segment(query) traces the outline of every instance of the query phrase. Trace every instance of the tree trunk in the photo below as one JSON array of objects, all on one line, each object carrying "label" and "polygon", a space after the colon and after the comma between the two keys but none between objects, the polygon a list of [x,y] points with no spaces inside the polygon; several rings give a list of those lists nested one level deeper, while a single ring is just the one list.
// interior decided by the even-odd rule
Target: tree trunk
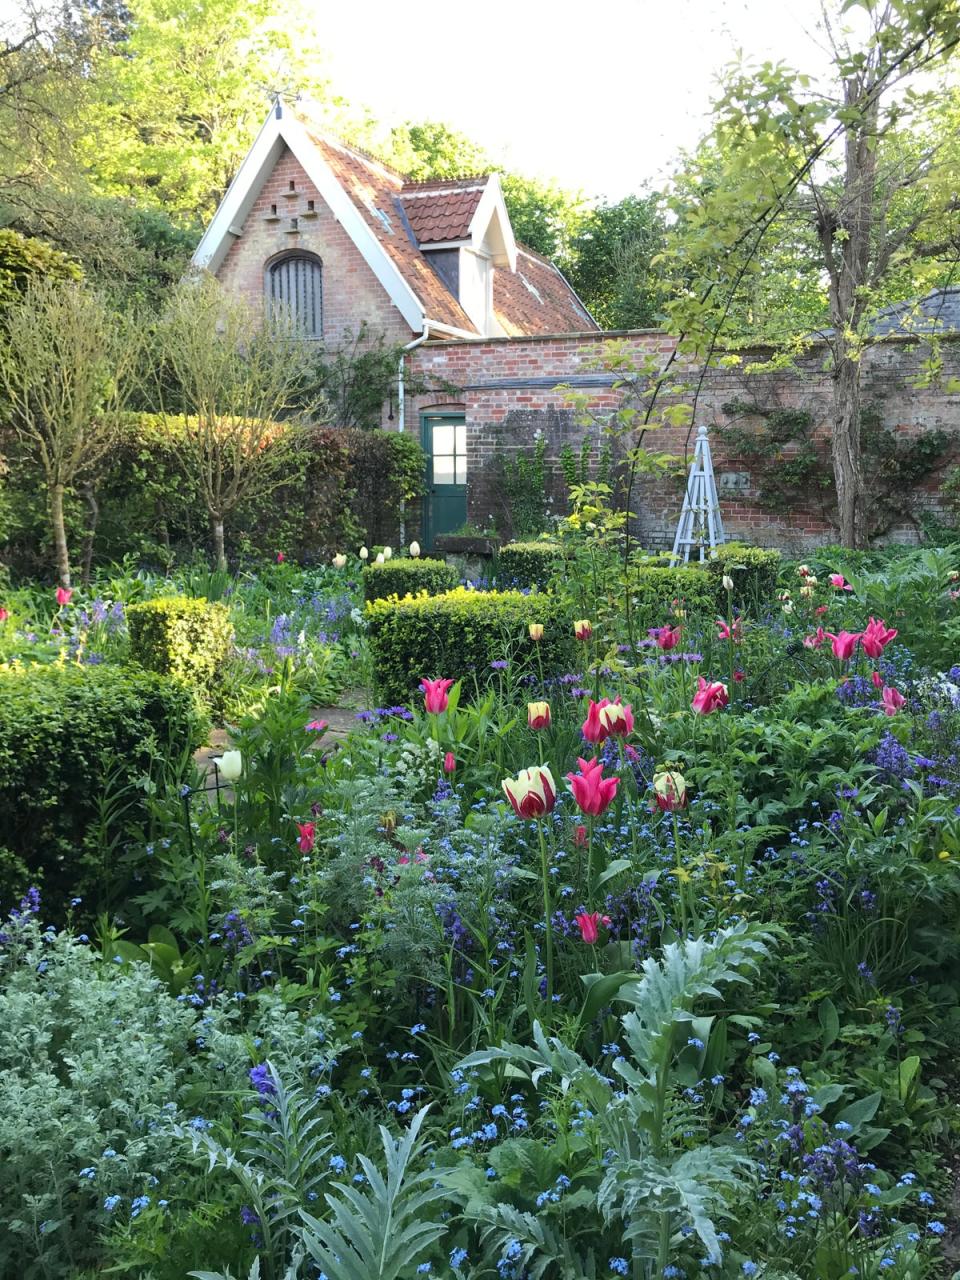
[{"label": "tree trunk", "polygon": [[71,579],[68,547],[65,530],[63,505],[64,497],[64,485],[55,484],[50,487],[49,494],[50,516],[54,542],[55,560],[58,579],[61,586],[68,589],[71,587]]},{"label": "tree trunk", "polygon": [[862,463],[860,419],[861,399],[860,362],[847,356],[839,361],[833,375],[833,416],[832,451],[841,545],[851,548],[864,547],[867,541],[865,490]]},{"label": "tree trunk", "polygon": [[83,488],[83,492],[89,511],[89,520],[82,550],[82,582],[85,588],[89,585],[91,575],[94,546],[99,514],[99,508],[93,484],[88,482]]},{"label": "tree trunk", "polygon": [[211,516],[211,533],[215,568],[219,570],[226,570],[228,566],[225,554],[224,523],[222,517]]}]

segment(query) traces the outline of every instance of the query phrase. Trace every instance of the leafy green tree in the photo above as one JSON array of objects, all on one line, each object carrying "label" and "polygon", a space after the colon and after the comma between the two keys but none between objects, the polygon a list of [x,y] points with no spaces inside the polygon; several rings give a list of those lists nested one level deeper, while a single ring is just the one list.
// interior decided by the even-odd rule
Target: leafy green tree
[{"label": "leafy green tree", "polygon": [[[782,262],[794,257],[804,276],[817,278],[825,292],[827,326],[821,335],[829,348],[833,395],[831,436],[840,536],[845,546],[863,545],[867,535],[866,500],[860,435],[862,358],[875,337],[877,309],[911,281],[913,263],[937,260],[952,272],[960,244],[956,191],[960,159],[954,133],[944,127],[944,86],[936,81],[960,41],[960,9],[954,0],[918,6],[906,0],[846,0],[823,13],[824,30],[832,51],[831,81],[823,87],[783,64],[734,69],[714,110],[709,181],[687,183],[696,194],[686,206],[672,256],[680,288],[667,310],[687,352],[709,359],[723,340],[732,311],[752,295],[768,312],[776,294],[765,281],[771,253]],[[810,330],[776,335],[782,358],[809,347]]]},{"label": "leafy green tree", "polygon": [[58,579],[64,588],[71,586],[70,558],[64,520],[64,497],[77,479],[92,472],[114,443],[133,371],[138,341],[132,327],[121,322],[100,296],[83,284],[41,278],[30,281],[21,295],[6,308],[0,330],[0,394],[5,416],[25,452],[41,469],[46,486]]},{"label": "leafy green tree", "polygon": [[652,260],[665,249],[667,229],[660,197],[653,193],[639,196],[631,195],[614,204],[598,206],[586,215],[570,246],[570,280],[584,302],[604,329],[654,328],[661,318],[664,286],[661,271]]}]

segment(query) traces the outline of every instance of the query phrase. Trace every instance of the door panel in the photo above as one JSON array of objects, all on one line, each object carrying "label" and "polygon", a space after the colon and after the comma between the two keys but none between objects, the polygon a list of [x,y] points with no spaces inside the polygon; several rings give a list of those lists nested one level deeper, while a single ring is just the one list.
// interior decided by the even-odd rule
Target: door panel
[{"label": "door panel", "polygon": [[466,490],[467,474],[466,427],[462,414],[423,414],[421,424],[423,446],[427,455],[427,493],[424,506],[424,540],[427,551],[432,549],[434,540],[437,536],[453,531],[465,523],[467,511]]}]

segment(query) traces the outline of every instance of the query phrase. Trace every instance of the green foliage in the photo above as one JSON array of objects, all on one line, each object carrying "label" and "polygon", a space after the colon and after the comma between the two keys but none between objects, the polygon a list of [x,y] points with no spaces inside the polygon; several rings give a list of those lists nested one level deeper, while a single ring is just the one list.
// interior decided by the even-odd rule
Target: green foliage
[{"label": "green foliage", "polygon": [[504,545],[499,552],[497,570],[498,581],[509,587],[534,587],[545,589],[558,568],[561,558],[561,550],[558,545],[548,542],[515,542]]},{"label": "green foliage", "polygon": [[548,521],[548,503],[546,461],[546,437],[541,434],[536,440],[532,450],[517,449],[512,458],[502,454],[499,457],[503,480],[503,488],[507,509],[506,513],[510,531],[515,538],[520,539],[536,537],[544,531]]},{"label": "green foliage", "polygon": [[365,531],[368,543],[381,545],[395,541],[401,503],[411,503],[423,493],[426,459],[419,441],[409,434],[389,431],[352,429],[343,432],[347,450],[348,479],[351,509],[358,526]]},{"label": "green foliage", "polygon": [[82,897],[86,916],[122,895],[128,884],[115,859],[129,828],[144,817],[145,792],[139,786],[145,775],[158,774],[171,760],[177,763],[200,742],[200,728],[191,691],[156,674],[111,667],[91,668],[40,666],[0,671],[0,887],[7,902],[30,883],[41,883],[50,914],[61,914],[72,897]]},{"label": "green foliage", "polygon": [[640,631],[672,622],[678,609],[683,610],[687,617],[715,616],[718,610],[722,593],[719,581],[708,569],[696,567],[656,567],[642,563],[630,572],[628,589],[634,602],[635,624]]},{"label": "green foliage", "polygon": [[44,241],[22,235],[10,229],[0,230],[0,310],[24,292],[29,281],[38,278],[43,278],[53,281],[78,281],[83,277],[80,267],[63,253]]},{"label": "green foliage", "polygon": [[614,204],[597,207],[585,216],[572,241],[569,274],[572,285],[602,328],[614,330],[654,328],[660,324],[665,290],[662,269],[653,265],[653,260],[666,248],[667,230],[660,197],[655,194],[630,196]]},{"label": "green foliage", "polygon": [[[730,542],[716,547],[705,566],[719,577],[730,575],[734,581],[733,601],[740,608],[748,607],[756,616],[761,607],[769,607],[774,595],[782,562],[781,554],[778,550],[760,548],[737,542]],[[720,598],[726,600],[725,592]]]},{"label": "green foliage", "polygon": [[425,592],[430,595],[438,595],[456,588],[458,577],[455,567],[441,560],[427,558],[417,559],[389,559],[382,564],[367,564],[363,571],[364,598],[368,602],[392,596],[401,597]]},{"label": "green foliage", "polygon": [[223,604],[209,602],[205,599],[176,596],[159,598],[130,606],[126,613],[130,636],[130,657],[146,669],[167,676],[207,696],[216,689],[233,646],[234,634],[228,610]]},{"label": "green foliage", "polygon": [[[561,674],[572,657],[572,630],[564,608],[547,594],[523,595],[516,591],[482,592],[458,589],[443,595],[401,600],[380,600],[366,606],[377,695],[386,702],[400,703],[410,696],[422,678],[469,678],[484,686],[495,677],[489,663],[514,658],[529,667],[537,657],[548,674]],[[537,647],[529,639],[527,628],[532,621],[544,624],[544,637]]]}]

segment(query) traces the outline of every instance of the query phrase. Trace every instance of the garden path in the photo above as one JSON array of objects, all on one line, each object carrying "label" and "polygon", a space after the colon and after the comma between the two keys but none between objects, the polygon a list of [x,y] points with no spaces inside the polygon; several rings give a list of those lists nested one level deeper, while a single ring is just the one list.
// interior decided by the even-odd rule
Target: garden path
[{"label": "garden path", "polygon": [[[309,719],[325,720],[329,726],[320,741],[328,747],[337,746],[357,727],[356,709],[364,704],[362,691],[350,690],[344,693],[339,704],[335,706],[323,706],[310,708]],[[210,731],[208,742],[195,753],[194,758],[198,768],[205,774],[211,771],[211,760],[229,748],[229,738],[226,728],[216,727]]]}]

